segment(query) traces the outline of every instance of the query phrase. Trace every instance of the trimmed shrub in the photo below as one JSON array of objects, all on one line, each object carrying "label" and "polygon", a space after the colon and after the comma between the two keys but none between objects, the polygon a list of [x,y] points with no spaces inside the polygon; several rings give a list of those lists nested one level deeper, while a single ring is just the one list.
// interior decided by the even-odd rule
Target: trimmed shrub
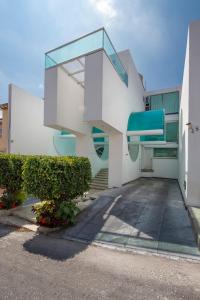
[{"label": "trimmed shrub", "polygon": [[83,157],[63,157],[41,156],[32,156],[27,158],[24,164],[23,177],[24,183],[23,181],[24,188],[27,193],[36,197],[42,200],[53,200],[57,202],[69,201],[81,195],[88,190],[91,178],[91,168],[90,163],[88,159]]},{"label": "trimmed shrub", "polygon": [[12,193],[16,192],[22,189],[22,178],[23,164],[26,158],[26,156],[11,154],[0,154],[0,186],[2,189],[6,189],[7,192]]},{"label": "trimmed shrub", "polygon": [[23,165],[26,158],[26,156],[11,154],[0,154],[0,186],[4,191],[3,195],[0,199],[2,209],[3,208],[4,208],[8,209],[16,206],[22,203],[26,198],[26,196],[24,192],[22,192],[22,181],[23,181],[22,177]]}]

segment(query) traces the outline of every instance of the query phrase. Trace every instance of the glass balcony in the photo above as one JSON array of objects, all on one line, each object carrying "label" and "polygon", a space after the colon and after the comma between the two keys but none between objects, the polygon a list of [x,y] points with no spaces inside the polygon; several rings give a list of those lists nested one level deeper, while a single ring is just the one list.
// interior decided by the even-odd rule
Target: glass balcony
[{"label": "glass balcony", "polygon": [[113,46],[111,41],[108,36],[104,28],[103,28],[96,31],[86,35],[69,43],[66,44],[47,52],[45,55],[45,68],[47,69],[59,65],[66,63],[75,59],[80,58],[86,55],[90,54],[99,50],[104,50],[110,60],[116,71],[119,75],[123,82],[128,86],[128,75],[118,55]]}]

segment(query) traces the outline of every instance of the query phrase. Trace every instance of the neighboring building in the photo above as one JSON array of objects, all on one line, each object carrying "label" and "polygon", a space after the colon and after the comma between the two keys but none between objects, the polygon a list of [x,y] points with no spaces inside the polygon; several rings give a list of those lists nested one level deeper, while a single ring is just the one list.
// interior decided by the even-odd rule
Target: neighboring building
[{"label": "neighboring building", "polygon": [[102,169],[108,168],[108,187],[116,187],[142,176],[178,179],[185,200],[188,205],[200,206],[200,164],[199,160],[200,146],[200,120],[199,116],[200,108],[199,96],[200,92],[200,21],[192,23],[189,29],[183,83],[182,87],[178,87],[155,91],[145,91],[143,77],[137,70],[128,49],[117,54],[106,32],[103,28],[82,37],[69,43],[47,52],[45,56],[45,92],[44,101],[30,95],[17,87],[10,85],[9,102],[10,117],[9,146],[10,152],[19,153],[33,153],[42,154],[87,156],[91,161],[93,177]]},{"label": "neighboring building", "polygon": [[9,130],[8,111],[8,104],[6,103],[0,105],[0,152],[7,152],[8,150],[8,134]]}]

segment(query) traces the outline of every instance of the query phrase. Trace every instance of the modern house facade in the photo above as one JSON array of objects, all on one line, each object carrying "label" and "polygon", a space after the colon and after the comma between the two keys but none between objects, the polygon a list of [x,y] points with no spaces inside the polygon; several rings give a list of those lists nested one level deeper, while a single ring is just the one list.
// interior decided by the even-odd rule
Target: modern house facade
[{"label": "modern house facade", "polygon": [[[114,47],[104,28],[95,31],[69,43],[47,52],[45,56],[45,70],[44,101],[25,92],[14,85],[10,85],[9,92],[9,152],[31,154],[69,155],[86,156],[91,161],[93,177],[102,169],[108,169],[108,187],[118,187],[139,177],[157,177],[178,179],[181,190],[187,204],[200,207],[200,163],[198,159],[198,153],[200,153],[200,141],[199,120],[200,102],[199,98],[200,88],[199,80],[200,76],[200,20],[191,24],[189,28],[183,82],[182,86],[154,91],[147,91],[144,86],[144,80],[137,70],[129,50],[117,52]],[[18,116],[23,106],[24,119]]]}]

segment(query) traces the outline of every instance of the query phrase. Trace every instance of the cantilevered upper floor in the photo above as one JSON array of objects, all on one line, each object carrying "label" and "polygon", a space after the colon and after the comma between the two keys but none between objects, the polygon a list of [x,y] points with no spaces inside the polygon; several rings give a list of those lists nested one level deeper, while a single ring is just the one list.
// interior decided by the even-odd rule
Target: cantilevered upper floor
[{"label": "cantilevered upper floor", "polygon": [[45,100],[44,125],[59,129],[63,129],[75,134],[86,134],[91,126],[95,126],[107,132],[126,132],[127,128],[127,121],[131,111],[144,111],[144,104],[143,100],[144,88],[140,77],[128,50],[118,53],[116,51],[104,28],[100,29],[64,45],[47,52],[45,55]]}]

